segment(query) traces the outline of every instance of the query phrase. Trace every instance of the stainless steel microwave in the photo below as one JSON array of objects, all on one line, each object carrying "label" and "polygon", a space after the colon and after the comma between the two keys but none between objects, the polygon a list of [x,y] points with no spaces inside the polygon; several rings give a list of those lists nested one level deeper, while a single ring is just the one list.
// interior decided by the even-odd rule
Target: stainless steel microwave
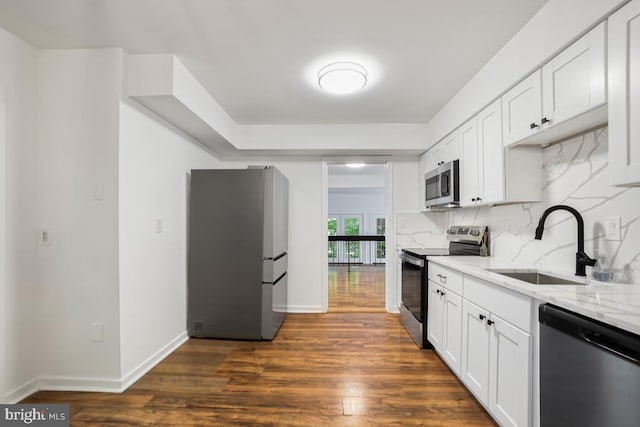
[{"label": "stainless steel microwave", "polygon": [[443,164],[435,169],[425,174],[425,208],[459,207],[460,198],[459,177],[459,160],[455,160]]}]

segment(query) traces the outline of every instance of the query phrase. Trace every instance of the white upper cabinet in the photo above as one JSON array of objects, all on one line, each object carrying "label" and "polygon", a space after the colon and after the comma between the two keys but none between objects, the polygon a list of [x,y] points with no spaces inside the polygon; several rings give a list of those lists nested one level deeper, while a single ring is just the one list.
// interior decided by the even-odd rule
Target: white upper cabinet
[{"label": "white upper cabinet", "polygon": [[459,158],[460,154],[458,128],[445,137],[423,154],[421,158],[424,164],[423,165],[424,173],[434,169],[443,164]]},{"label": "white upper cabinet", "polygon": [[442,146],[442,159],[443,163],[459,159],[460,155],[459,138],[459,133],[457,129],[455,131],[446,136],[440,143]]},{"label": "white upper cabinet", "polygon": [[477,119],[474,117],[459,128],[459,133],[461,150],[460,169],[460,204],[462,207],[477,204],[477,198],[480,192],[478,180],[479,176],[480,148],[478,144],[477,127]]},{"label": "white upper cabinet", "polygon": [[589,32],[509,91],[502,96],[504,143],[505,147],[517,144],[542,144],[555,141],[603,124],[607,122],[606,59],[606,40],[605,23],[603,22]]},{"label": "white upper cabinet", "polygon": [[461,206],[468,206],[478,204],[490,204],[504,201],[504,174],[501,109],[500,100],[497,100],[472,119],[459,128],[460,140],[462,149],[461,168]]},{"label": "white upper cabinet", "polygon": [[609,18],[609,154],[610,183],[614,185],[640,185],[640,0],[633,0],[618,11]]},{"label": "white upper cabinet", "polygon": [[503,131],[504,145],[507,146],[524,139],[537,132],[539,127],[542,116],[541,89],[541,74],[540,69],[536,71],[509,91],[502,96],[503,124]]},{"label": "white upper cabinet", "polygon": [[570,46],[542,67],[543,109],[543,119],[549,120],[548,125],[558,124],[574,117],[585,111],[605,103],[606,97],[605,23],[603,22],[583,37]]},{"label": "white upper cabinet", "polygon": [[504,150],[503,143],[502,106],[500,98],[473,118],[459,128],[459,134],[461,150],[460,168],[461,178],[461,206],[486,205],[519,202],[535,202],[542,199],[542,150],[538,147],[516,147]]},{"label": "white upper cabinet", "polygon": [[500,99],[483,110],[477,117],[478,139],[482,159],[479,163],[479,184],[480,194],[477,196],[480,203],[492,203],[505,201],[505,194],[504,190],[505,182],[505,168],[503,154],[502,119],[501,114],[501,106]]}]

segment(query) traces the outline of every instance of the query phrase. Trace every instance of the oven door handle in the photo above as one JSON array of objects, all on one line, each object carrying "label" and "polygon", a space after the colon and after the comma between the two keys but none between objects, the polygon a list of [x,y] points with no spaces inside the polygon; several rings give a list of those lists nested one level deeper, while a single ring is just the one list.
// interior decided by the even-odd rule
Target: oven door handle
[{"label": "oven door handle", "polygon": [[420,267],[424,267],[424,260],[420,259],[419,259],[405,255],[403,255],[403,262],[404,262]]}]

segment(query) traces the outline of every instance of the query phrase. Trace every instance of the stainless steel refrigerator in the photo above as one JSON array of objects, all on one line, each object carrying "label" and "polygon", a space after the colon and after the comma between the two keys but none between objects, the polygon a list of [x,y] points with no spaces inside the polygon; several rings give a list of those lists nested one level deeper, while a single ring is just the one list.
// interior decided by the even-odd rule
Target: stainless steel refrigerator
[{"label": "stainless steel refrigerator", "polygon": [[288,196],[288,179],[274,167],[225,170],[192,170],[189,209],[188,278],[188,334],[193,337],[269,340],[275,336],[286,315],[287,301]]}]

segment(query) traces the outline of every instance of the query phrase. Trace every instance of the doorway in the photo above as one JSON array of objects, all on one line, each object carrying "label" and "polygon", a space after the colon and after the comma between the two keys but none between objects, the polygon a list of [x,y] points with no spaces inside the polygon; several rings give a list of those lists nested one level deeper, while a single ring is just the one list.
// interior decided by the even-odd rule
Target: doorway
[{"label": "doorway", "polygon": [[386,256],[385,245],[386,222],[385,163],[364,163],[355,168],[343,163],[333,163],[328,165],[327,208],[328,212],[326,226],[328,239],[327,248],[328,312],[358,312],[385,311]]}]

